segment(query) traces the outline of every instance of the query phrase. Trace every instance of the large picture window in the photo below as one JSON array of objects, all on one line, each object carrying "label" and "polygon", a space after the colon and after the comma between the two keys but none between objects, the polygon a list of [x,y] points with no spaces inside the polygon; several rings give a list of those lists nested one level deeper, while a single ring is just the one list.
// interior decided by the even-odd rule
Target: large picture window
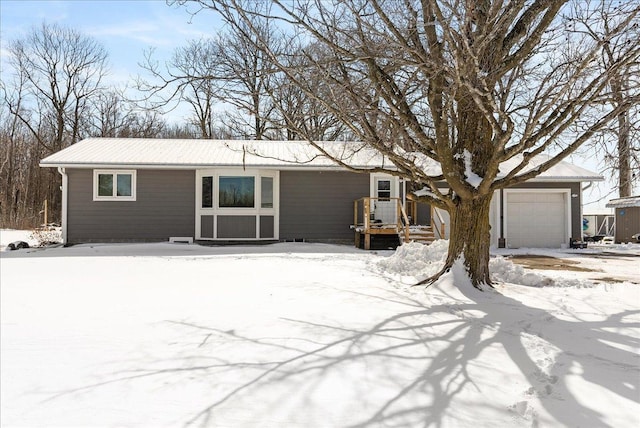
[{"label": "large picture window", "polygon": [[255,177],[251,176],[221,176],[219,179],[219,208],[255,208]]},{"label": "large picture window", "polygon": [[94,200],[115,200],[136,201],[136,170],[94,170]]}]

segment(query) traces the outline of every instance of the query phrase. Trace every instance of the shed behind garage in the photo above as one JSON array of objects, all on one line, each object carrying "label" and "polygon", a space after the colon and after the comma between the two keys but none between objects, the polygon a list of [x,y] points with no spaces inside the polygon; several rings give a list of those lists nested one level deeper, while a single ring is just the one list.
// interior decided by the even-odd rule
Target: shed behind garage
[{"label": "shed behind garage", "polygon": [[606,207],[615,209],[615,220],[616,224],[615,235],[615,243],[623,243],[632,242],[632,235],[640,232],[640,196],[633,196],[610,200]]}]

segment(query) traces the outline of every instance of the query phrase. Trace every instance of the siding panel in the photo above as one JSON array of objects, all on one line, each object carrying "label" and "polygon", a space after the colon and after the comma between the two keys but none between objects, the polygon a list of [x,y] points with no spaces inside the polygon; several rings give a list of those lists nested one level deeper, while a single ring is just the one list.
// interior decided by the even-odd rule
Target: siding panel
[{"label": "siding panel", "polygon": [[287,240],[299,239],[312,240],[352,240],[354,236],[350,226],[353,222],[353,201],[369,195],[370,189],[370,174],[359,174],[347,172],[287,171],[280,171],[280,239]]},{"label": "siding panel", "polygon": [[640,232],[640,207],[621,207],[615,209],[616,224],[615,237],[616,243],[623,243],[634,242],[631,237],[635,234]]},{"label": "siding panel", "polygon": [[210,215],[205,215],[200,217],[201,225],[201,238],[214,238],[214,216]]},{"label": "siding panel", "polygon": [[217,215],[217,238],[222,239],[235,239],[256,238],[256,216],[251,215],[249,216],[231,216]]},{"label": "siding panel", "polygon": [[69,169],[68,174],[69,178],[67,239],[69,243],[94,242],[162,241],[172,236],[193,236],[195,228],[195,172],[183,170],[137,170],[137,201],[93,201],[93,171],[89,169]]},{"label": "siding panel", "polygon": [[274,238],[274,216],[260,216],[260,238]]}]

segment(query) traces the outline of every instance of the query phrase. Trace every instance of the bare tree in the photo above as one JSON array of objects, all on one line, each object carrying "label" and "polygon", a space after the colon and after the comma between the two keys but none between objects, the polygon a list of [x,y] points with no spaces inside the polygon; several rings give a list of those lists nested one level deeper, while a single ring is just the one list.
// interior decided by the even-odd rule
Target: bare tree
[{"label": "bare tree", "polygon": [[[27,127],[42,146],[50,152],[54,152],[76,142],[80,137],[80,118],[87,108],[87,100],[99,93],[101,81],[106,72],[107,62],[107,52],[97,41],[72,29],[53,24],[44,23],[39,27],[34,29],[24,38],[9,43],[10,62],[16,72],[25,76],[26,99],[22,100],[22,109],[7,100],[10,111]],[[49,128],[53,138],[42,138],[41,125]]]},{"label": "bare tree", "polygon": [[118,91],[111,90],[100,92],[93,103],[93,111],[92,113],[93,119],[91,124],[90,135],[100,137],[119,137],[122,131],[127,125],[131,118],[127,104],[123,97]]},{"label": "bare tree", "polygon": [[189,122],[197,127],[201,138],[209,139],[213,137],[215,126],[214,106],[219,94],[222,81],[219,76],[219,46],[211,39],[191,40],[186,46],[175,49],[170,60],[163,67],[153,58],[154,50],[146,51],[144,61],[140,66],[151,76],[151,81],[138,78],[138,87],[145,95],[144,101],[151,104],[153,109],[164,108],[175,109],[180,102],[186,102],[191,108],[192,116]]},{"label": "bare tree", "polygon": [[[625,103],[626,99],[636,97],[640,92],[640,63],[636,62],[629,63],[609,75],[609,94],[604,101],[615,107],[623,106],[617,117],[615,122],[593,137],[593,142],[588,145],[589,149],[598,152],[605,161],[606,167],[612,171],[612,175],[617,176],[618,185],[617,189],[620,197],[632,196],[634,182],[640,180],[640,144],[640,108],[638,103]],[[601,54],[598,61],[603,70],[608,70],[624,56],[630,44],[636,44],[640,38],[640,16],[636,15],[628,26],[628,31],[617,34],[612,34],[619,23],[638,7],[634,2],[622,2],[610,0],[596,0],[578,3],[565,17],[565,23],[575,35],[582,36],[588,42],[601,42]]]},{"label": "bare tree", "polygon": [[[315,75],[316,70],[312,63],[308,63],[302,51],[302,47],[289,47],[294,50],[292,55],[282,55],[288,63],[287,67],[298,74],[298,80],[303,80],[309,82],[309,88],[313,87],[316,97],[309,97],[305,91],[291,82],[284,73],[278,73],[272,80],[274,88],[270,94],[275,107],[274,122],[280,121],[281,139],[292,140],[298,140],[306,138],[316,141],[331,141],[346,137],[346,130],[344,125],[331,111],[327,110],[323,104],[317,101],[317,97],[327,90],[326,84],[321,77]],[[307,50],[313,51],[315,46],[306,46]]]},{"label": "bare tree", "polygon": [[[156,106],[172,108],[183,100],[189,104],[193,113],[193,121],[199,128],[204,138],[212,138],[216,128],[223,128],[240,138],[267,139],[274,133],[273,114],[275,110],[268,93],[272,88],[272,82],[275,70],[268,57],[257,45],[257,40],[269,44],[271,52],[277,52],[282,41],[276,38],[267,22],[254,24],[251,29],[257,32],[255,36],[248,28],[231,28],[226,32],[222,32],[209,39],[189,42],[187,46],[175,50],[171,59],[164,65],[154,60],[152,51],[148,52],[142,66],[151,77],[151,82],[140,78],[137,87],[147,94],[145,101],[157,100]],[[216,103],[220,104],[225,112],[216,118],[214,108]]]},{"label": "bare tree", "polygon": [[164,135],[167,124],[159,112],[153,109],[141,109],[134,103],[127,100],[121,91],[113,90],[100,92],[93,102],[91,114],[88,120],[88,135],[100,137],[145,138],[155,138]]},{"label": "bare tree", "polygon": [[[530,180],[559,163],[639,99],[630,96],[619,105],[602,105],[611,78],[639,58],[640,44],[628,44],[620,51],[616,61],[596,70],[597,61],[607,40],[627,32],[638,13],[638,5],[623,16],[609,32],[609,38],[572,46],[569,56],[561,54],[566,31],[558,17],[568,0],[475,1],[443,0],[388,1],[366,0],[328,2],[317,0],[291,2],[274,0],[258,10],[255,2],[236,0],[199,0],[203,8],[215,9],[230,26],[259,35],[261,18],[279,23],[279,28],[290,36],[322,45],[322,56],[306,50],[306,57],[326,84],[328,91],[320,95],[259,38],[253,40],[288,79],[338,117],[363,144],[384,154],[394,167],[381,169],[412,181],[425,189],[414,197],[447,210],[451,220],[449,251],[443,273],[461,258],[475,288],[491,283],[488,266],[490,241],[489,208],[494,191]],[[321,151],[349,169],[348,162],[309,139]],[[592,116],[580,129],[571,126],[588,113]],[[450,191],[444,192],[437,185],[445,180]]]},{"label": "bare tree", "polygon": [[256,22],[249,26],[242,23],[219,37],[218,42],[222,77],[225,81],[223,101],[235,107],[237,114],[227,115],[227,125],[231,126],[237,133],[245,138],[254,138],[258,140],[268,138],[270,133],[273,129],[273,116],[276,111],[269,93],[273,89],[275,69],[268,53],[261,49],[260,45],[268,46],[270,54],[277,54],[281,49],[281,40],[277,38],[268,19],[261,22]]},{"label": "bare tree", "polygon": [[[36,197],[41,201],[48,198],[52,213],[58,213],[60,206],[59,177],[55,171],[40,171],[38,164],[39,159],[78,141],[82,136],[85,120],[89,113],[90,100],[101,90],[101,81],[106,72],[107,53],[98,42],[72,29],[53,24],[44,23],[39,27],[35,27],[23,38],[9,42],[8,47],[10,68],[13,72],[13,80],[4,83],[4,106],[11,117],[11,135],[16,135],[15,130],[20,129],[20,139],[36,145],[21,148],[23,155],[28,153],[30,161],[20,166],[28,169],[28,177],[29,195],[20,200],[26,201]],[[31,200],[28,205],[37,206],[38,202]],[[16,143],[16,138],[10,138],[10,145]],[[20,188],[13,182],[14,190],[19,192]]]}]

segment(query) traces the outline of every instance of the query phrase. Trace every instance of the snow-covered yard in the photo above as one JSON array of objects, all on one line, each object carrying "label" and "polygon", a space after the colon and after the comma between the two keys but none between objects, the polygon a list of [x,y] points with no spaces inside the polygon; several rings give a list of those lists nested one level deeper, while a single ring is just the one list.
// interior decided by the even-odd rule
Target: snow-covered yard
[{"label": "snow-covered yard", "polygon": [[[445,246],[439,242],[429,248],[412,243],[397,252],[365,252],[348,247],[298,243],[263,246],[200,247],[196,245],[164,244],[92,245],[1,252],[1,426],[252,427],[403,427],[640,426],[640,245],[593,248],[585,251],[543,251],[538,253],[570,260],[586,270],[525,270],[500,256],[491,261],[494,277],[501,281],[493,292],[475,292],[456,268],[430,289],[409,285],[438,268]],[[13,232],[0,231],[2,246],[15,239]],[[516,253],[500,249],[502,255]]]}]

